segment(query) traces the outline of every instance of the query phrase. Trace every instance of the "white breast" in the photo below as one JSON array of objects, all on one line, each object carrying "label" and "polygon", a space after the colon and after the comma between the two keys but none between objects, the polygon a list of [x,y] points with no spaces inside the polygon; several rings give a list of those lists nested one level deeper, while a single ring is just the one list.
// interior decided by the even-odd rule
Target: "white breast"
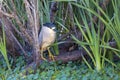
[{"label": "white breast", "polygon": [[47,47],[52,44],[55,40],[56,35],[55,31],[54,31],[51,29],[47,27],[43,26],[40,33],[39,38],[39,44],[41,48],[46,49],[46,47]]}]

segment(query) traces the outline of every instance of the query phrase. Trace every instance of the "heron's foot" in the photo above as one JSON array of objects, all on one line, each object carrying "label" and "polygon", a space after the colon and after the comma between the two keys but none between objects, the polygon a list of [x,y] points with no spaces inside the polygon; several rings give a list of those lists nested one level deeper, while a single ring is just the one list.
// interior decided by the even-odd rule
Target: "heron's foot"
[{"label": "heron's foot", "polygon": [[48,61],[46,60],[48,59],[44,58],[43,54],[43,50],[42,48],[40,53],[41,59],[43,59],[44,61]]},{"label": "heron's foot", "polygon": [[49,46],[47,49],[49,54],[49,59],[55,61],[54,56],[54,54],[53,56],[50,50],[49,51]]},{"label": "heron's foot", "polygon": [[54,59],[55,56],[50,53],[49,54],[49,59],[50,59],[54,61],[55,61],[55,57]]},{"label": "heron's foot", "polygon": [[47,59],[43,57],[43,54],[41,54],[41,58],[45,61],[47,61]]}]

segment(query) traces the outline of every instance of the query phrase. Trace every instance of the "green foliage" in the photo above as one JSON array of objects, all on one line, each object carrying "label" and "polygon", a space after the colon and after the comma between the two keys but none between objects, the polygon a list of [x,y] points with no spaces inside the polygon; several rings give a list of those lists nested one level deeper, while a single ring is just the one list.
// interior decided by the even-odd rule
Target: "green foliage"
[{"label": "green foliage", "polygon": [[5,34],[4,27],[2,27],[2,32],[3,30],[2,34],[3,32],[3,38],[0,37],[0,51],[2,54],[7,64],[9,70],[11,70],[9,62],[7,55],[6,44]]},{"label": "green foliage", "polygon": [[[88,54],[92,60],[93,63],[97,71],[100,71],[103,67],[104,69],[105,64],[105,60],[106,61],[112,64],[112,65],[116,66],[115,64],[106,57],[107,53],[108,48],[109,49],[113,52],[119,57],[119,53],[118,55],[119,51],[120,53],[119,49],[113,48],[108,45],[109,44],[108,40],[109,42],[113,36],[113,39],[114,38],[117,43],[117,44],[119,48],[119,40],[120,42],[118,35],[119,37],[119,24],[117,23],[120,23],[119,21],[118,12],[119,12],[118,8],[117,4],[118,5],[116,0],[115,1],[113,0],[112,1],[113,6],[114,10],[114,14],[112,18],[110,17],[109,16],[99,5],[98,1],[90,0],[84,0],[86,1],[81,1],[81,3],[71,3],[78,8],[80,8],[80,9],[76,11],[81,14],[75,14],[75,18],[76,24],[81,32],[83,36],[83,39],[81,41],[77,39],[73,34],[72,37],[75,41],[78,44],[83,47],[83,48]],[[98,18],[98,20],[95,24],[93,21],[93,16],[99,17]],[[85,58],[84,59],[84,55],[83,58],[86,63],[91,70],[92,68]],[[104,31],[101,30],[101,21],[105,26]],[[100,11],[102,15],[102,16],[100,15],[98,11]],[[100,35],[102,31],[103,35],[103,36]],[[78,21],[82,21],[84,23],[80,24],[82,23]],[[115,26],[115,22],[117,26],[118,25],[117,27]],[[111,36],[108,36],[111,35],[112,33],[112,37],[109,37]],[[90,22],[90,26],[89,24],[88,22]],[[108,35],[108,33],[110,34]],[[78,17],[79,16],[81,17]],[[114,17],[115,16],[117,17]]]},{"label": "green foliage", "polygon": [[[55,63],[51,63],[43,62],[39,67],[36,73],[34,74],[30,74],[26,75],[22,73],[24,73],[24,69],[25,63],[22,58],[23,57],[21,57],[17,59],[16,63],[15,67],[16,66],[13,70],[13,72],[8,71],[10,70],[5,70],[1,68],[0,69],[0,80],[118,80],[120,79],[120,75],[119,68],[115,68],[112,66],[108,64],[106,65],[104,69],[99,72],[95,70],[90,70],[86,65],[84,62],[69,62],[66,64],[60,64],[62,65]],[[117,63],[115,63],[119,66],[117,67],[120,67],[120,65],[118,61]],[[1,64],[1,60],[0,62]]]},{"label": "green foliage", "polygon": [[50,7],[50,1],[49,0],[45,0],[42,2],[39,0],[39,5],[40,3],[39,7],[39,11],[41,24],[42,26],[43,23],[50,22],[50,16],[49,11],[50,13],[49,5]]}]

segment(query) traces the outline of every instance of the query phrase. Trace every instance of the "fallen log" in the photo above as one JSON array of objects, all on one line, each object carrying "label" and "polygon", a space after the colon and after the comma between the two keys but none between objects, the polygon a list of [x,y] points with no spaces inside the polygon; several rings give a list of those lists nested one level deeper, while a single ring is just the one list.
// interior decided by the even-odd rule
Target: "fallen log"
[{"label": "fallen log", "polygon": [[[62,63],[67,63],[65,62],[71,61],[82,60],[82,55],[87,56],[87,53],[83,50],[77,50],[70,52],[62,53],[59,55],[55,57],[55,61],[62,61]],[[50,61],[49,59],[48,61]]]}]

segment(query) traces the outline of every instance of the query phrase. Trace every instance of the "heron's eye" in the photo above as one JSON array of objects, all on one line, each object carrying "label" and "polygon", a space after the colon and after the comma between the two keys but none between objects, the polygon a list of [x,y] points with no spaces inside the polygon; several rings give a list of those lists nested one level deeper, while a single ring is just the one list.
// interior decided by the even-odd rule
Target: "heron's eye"
[{"label": "heron's eye", "polygon": [[50,28],[53,30],[55,30],[55,27]]}]

